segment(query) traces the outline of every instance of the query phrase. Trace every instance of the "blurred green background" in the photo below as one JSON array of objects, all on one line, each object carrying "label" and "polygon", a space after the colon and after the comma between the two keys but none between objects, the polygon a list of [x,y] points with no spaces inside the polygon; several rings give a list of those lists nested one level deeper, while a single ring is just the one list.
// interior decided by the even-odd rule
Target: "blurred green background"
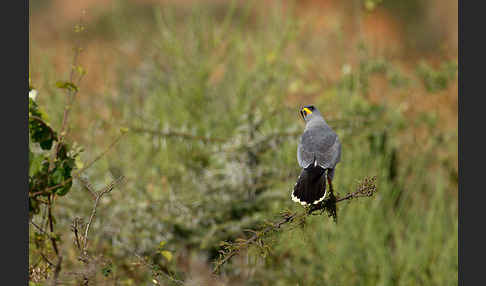
[{"label": "blurred green background", "polygon": [[[30,73],[32,83],[39,92],[38,101],[55,127],[60,127],[66,95],[56,88],[56,81],[68,78],[76,45],[84,48],[78,60],[87,72],[72,110],[69,138],[85,148],[81,161],[90,162],[118,136],[122,127],[129,130],[122,140],[84,175],[94,186],[102,186],[121,173],[128,180],[101,201],[92,229],[90,250],[106,262],[92,273],[96,285],[173,285],[173,281],[161,278],[154,282],[153,272],[136,262],[135,252],[189,285],[458,285],[458,153],[457,104],[458,31],[457,1],[328,0],[324,1],[190,1],[122,0],[30,1]],[[281,210],[302,208],[290,200],[290,192],[300,171],[296,158],[297,141],[304,124],[298,114],[299,106],[312,103],[317,106],[343,143],[342,161],[337,166],[334,186],[340,195],[352,190],[363,176],[377,176],[379,191],[375,197],[338,204],[339,224],[324,216],[313,216],[304,227],[289,230],[270,238],[271,251],[264,256],[252,247],[224,266],[221,275],[212,276],[212,261],[218,256],[219,242],[246,236],[245,229],[255,229],[276,218]],[[71,193],[56,202],[56,227],[61,236],[64,281],[77,281],[69,272],[80,269],[69,228],[74,217],[89,217],[93,202],[76,180]],[[29,253],[30,266],[37,265],[38,254],[31,245]],[[81,19],[86,29],[82,34],[73,30]],[[31,274],[31,281],[43,281]],[[30,227],[31,240],[36,230]]]}]

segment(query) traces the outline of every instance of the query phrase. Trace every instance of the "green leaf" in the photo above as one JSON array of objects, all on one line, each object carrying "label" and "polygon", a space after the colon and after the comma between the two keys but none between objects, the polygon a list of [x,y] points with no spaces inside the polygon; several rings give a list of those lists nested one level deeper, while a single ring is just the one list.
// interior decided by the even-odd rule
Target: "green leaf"
[{"label": "green leaf", "polygon": [[86,71],[82,66],[78,65],[79,66],[75,66],[75,69],[79,75],[85,75],[86,73]]},{"label": "green leaf", "polygon": [[39,142],[40,146],[43,150],[50,150],[52,146],[53,140],[52,138],[50,139]]},{"label": "green leaf", "polygon": [[41,117],[41,116],[38,110],[38,106],[36,102],[30,97],[29,98],[29,115],[33,115]]},{"label": "green leaf", "polygon": [[[72,178],[71,175],[72,165],[74,164],[74,160],[70,158],[69,159],[56,163],[56,167],[53,172],[49,178],[49,186],[53,187],[54,186],[59,185]],[[54,189],[53,192],[60,196],[64,196],[68,193],[72,186],[72,181],[70,181],[65,183],[65,184]]]},{"label": "green leaf", "polygon": [[72,82],[58,81],[56,84],[57,87],[63,89],[67,89],[72,92],[76,92],[78,91],[78,87],[73,83]]},{"label": "green leaf", "polygon": [[168,261],[170,262],[172,260],[173,256],[171,252],[166,250],[162,250],[164,251],[160,251],[161,255],[163,255],[167,260]]},{"label": "green leaf", "polygon": [[57,133],[51,129],[43,119],[42,112],[38,109],[36,104],[30,98],[29,111],[29,116],[36,116],[42,119],[42,121],[33,118],[29,118],[29,131],[30,137],[33,142],[39,143],[41,148],[44,150],[50,150],[52,146],[53,141],[57,139]]},{"label": "green leaf", "polygon": [[159,244],[159,248],[162,249],[166,243],[165,241],[161,241]]},{"label": "green leaf", "polygon": [[61,235],[57,234],[51,234],[51,237],[56,241],[60,242],[61,240]]},{"label": "green leaf", "polygon": [[42,168],[42,162],[44,161],[45,157],[44,155],[40,154],[36,154],[32,152],[30,152],[29,155],[29,176],[33,176],[37,173],[41,172]]},{"label": "green leaf", "polygon": [[81,159],[80,156],[76,156],[75,161],[75,165],[78,170],[81,170],[84,166],[84,164]]},{"label": "green leaf", "polygon": [[69,182],[65,184],[65,186],[58,188],[55,193],[60,196],[63,196],[67,194],[70,190],[72,186],[72,181],[69,181]]},{"label": "green leaf", "polygon": [[54,172],[53,172],[51,177],[52,183],[52,185],[57,185],[63,182],[64,180],[64,170],[61,168],[57,167]]},{"label": "green leaf", "polygon": [[101,273],[102,271],[103,276],[108,277],[112,272],[112,263],[109,263],[108,265],[102,268]]},{"label": "green leaf", "polygon": [[57,158],[61,159],[59,160],[63,160],[67,159],[67,154],[69,146],[67,144],[63,143],[64,144],[60,144],[59,149],[56,155],[57,155]]},{"label": "green leaf", "polygon": [[63,166],[65,170],[65,174],[69,176],[71,174],[71,170],[74,168],[75,164],[75,160],[72,158],[68,158],[63,162]]},{"label": "green leaf", "polygon": [[29,213],[38,214],[40,210],[39,207],[39,203],[36,199],[30,198],[29,199]]}]

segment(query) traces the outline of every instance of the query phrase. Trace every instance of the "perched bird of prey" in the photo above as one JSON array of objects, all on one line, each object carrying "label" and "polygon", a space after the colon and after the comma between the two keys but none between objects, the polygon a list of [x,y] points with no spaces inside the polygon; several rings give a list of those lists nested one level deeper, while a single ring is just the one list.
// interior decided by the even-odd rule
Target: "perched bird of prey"
[{"label": "perched bird of prey", "polygon": [[293,201],[297,202],[305,206],[319,203],[325,199],[327,193],[326,184],[326,177],[332,192],[332,181],[336,165],[340,161],[341,153],[341,145],[337,135],[328,125],[318,110],[312,104],[301,108],[300,113],[306,124],[304,131],[300,139],[297,150],[297,157],[299,165],[303,168],[294,187],[291,197]]}]

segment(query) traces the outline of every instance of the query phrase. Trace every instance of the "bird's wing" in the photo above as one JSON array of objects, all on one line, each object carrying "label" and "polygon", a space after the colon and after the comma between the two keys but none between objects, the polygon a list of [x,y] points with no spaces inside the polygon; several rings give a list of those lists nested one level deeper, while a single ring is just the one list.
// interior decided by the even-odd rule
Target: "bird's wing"
[{"label": "bird's wing", "polygon": [[341,149],[341,145],[336,133],[328,126],[317,126],[314,128],[307,129],[302,135],[297,150],[297,155],[299,164],[302,168],[306,168],[313,164],[315,159],[317,165],[321,166],[323,168],[334,168],[336,164],[340,161]]}]

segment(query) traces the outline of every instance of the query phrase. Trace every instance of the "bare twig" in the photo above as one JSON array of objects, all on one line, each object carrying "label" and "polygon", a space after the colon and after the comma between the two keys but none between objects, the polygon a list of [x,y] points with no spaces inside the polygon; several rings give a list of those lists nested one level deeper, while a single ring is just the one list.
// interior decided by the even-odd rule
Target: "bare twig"
[{"label": "bare twig", "polygon": [[81,250],[81,246],[79,236],[79,229],[82,224],[82,219],[81,219],[77,217],[73,220],[73,222],[71,226],[71,230],[73,231],[75,238],[76,247],[77,247],[80,252]]},{"label": "bare twig", "polygon": [[50,238],[51,238],[51,235],[39,226],[32,221],[31,219],[30,222],[37,230],[38,230],[42,233],[46,235]]},{"label": "bare twig", "polygon": [[96,199],[96,193],[94,189],[90,183],[89,184],[88,180],[80,176],[78,176],[78,180],[82,183],[84,188],[89,192],[93,199]]},{"label": "bare twig", "polygon": [[120,140],[120,139],[127,133],[123,132],[117,137],[116,137],[108,147],[94,159],[84,167],[74,173],[73,177],[79,177],[80,174],[89,168],[96,162],[109,152]]},{"label": "bare twig", "polygon": [[[125,177],[120,176],[107,185],[99,192],[95,191],[87,181],[88,180],[84,180],[90,187],[90,194],[95,195],[95,200],[93,208],[88,222],[85,226],[81,218],[76,217],[73,221],[71,225],[71,229],[74,234],[74,242],[79,252],[78,260],[84,263],[87,268],[89,273],[89,268],[92,262],[96,262],[96,257],[89,256],[87,249],[88,243],[88,239],[89,231],[96,215],[98,205],[100,201],[105,194],[109,193],[119,184],[124,181]],[[90,285],[90,276],[84,272],[74,272],[70,274],[78,275],[81,277],[83,285]],[[80,234],[80,229],[84,227],[84,235]]]},{"label": "bare twig", "polygon": [[43,251],[39,251],[39,253],[42,258],[43,259],[52,267],[55,265],[50,261],[49,260],[42,252]]},{"label": "bare twig", "polygon": [[88,235],[91,224],[96,214],[97,207],[99,203],[99,202],[103,196],[104,195],[112,191],[116,185],[120,184],[124,179],[126,177],[122,176],[114,180],[96,195],[96,199],[93,208],[88,222],[86,226],[84,236],[83,235],[82,251],[83,255],[86,251],[88,240]]}]

